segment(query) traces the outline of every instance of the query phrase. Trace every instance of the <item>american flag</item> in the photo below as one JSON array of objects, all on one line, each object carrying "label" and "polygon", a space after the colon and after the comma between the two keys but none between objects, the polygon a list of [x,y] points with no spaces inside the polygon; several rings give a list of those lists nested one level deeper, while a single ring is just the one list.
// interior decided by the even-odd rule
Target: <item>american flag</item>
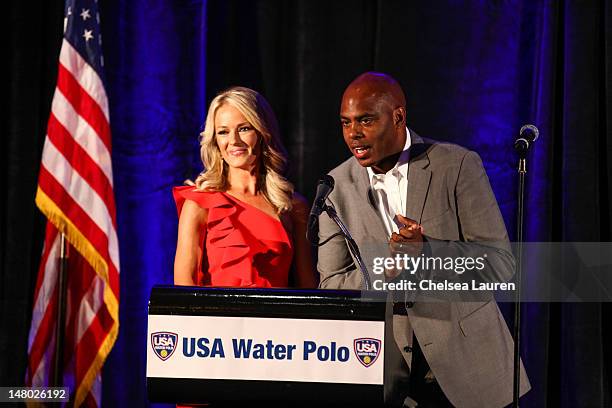
[{"label": "american flag", "polygon": [[50,386],[55,348],[55,322],[57,318],[60,232],[64,233],[70,245],[68,265],[65,340],[63,348],[63,385],[70,388],[70,405],[101,406],[101,371],[103,364],[115,341],[118,331],[119,283],[119,259],[111,158],[111,141],[107,95],[105,91],[98,5],[94,0],[67,0],[65,8],[64,35],[60,53],[58,78],[47,128],[36,197],[36,204],[48,219],[43,252],[34,297],[34,305],[28,345],[29,358],[26,379],[26,386]]}]

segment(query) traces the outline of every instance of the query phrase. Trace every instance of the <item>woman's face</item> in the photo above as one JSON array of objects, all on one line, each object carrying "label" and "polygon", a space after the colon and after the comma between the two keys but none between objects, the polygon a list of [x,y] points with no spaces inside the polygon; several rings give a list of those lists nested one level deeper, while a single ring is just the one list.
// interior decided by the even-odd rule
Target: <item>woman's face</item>
[{"label": "woman's face", "polygon": [[228,104],[225,104],[217,109],[214,122],[216,142],[223,158],[230,168],[239,168],[248,170],[252,169],[256,162],[259,151],[259,137],[255,129],[242,114],[239,110]]}]

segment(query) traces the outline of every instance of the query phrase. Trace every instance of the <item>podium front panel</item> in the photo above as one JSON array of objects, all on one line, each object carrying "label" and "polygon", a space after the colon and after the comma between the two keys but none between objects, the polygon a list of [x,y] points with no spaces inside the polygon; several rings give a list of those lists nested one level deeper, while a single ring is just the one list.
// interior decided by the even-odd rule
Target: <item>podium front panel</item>
[{"label": "podium front panel", "polygon": [[156,402],[209,403],[213,406],[263,405],[314,406],[381,406],[383,399],[384,348],[384,324],[385,304],[380,294],[372,294],[373,298],[364,300],[360,291],[303,290],[283,289],[170,287],[158,286],[153,289],[149,305],[147,352],[147,380],[149,399]]}]

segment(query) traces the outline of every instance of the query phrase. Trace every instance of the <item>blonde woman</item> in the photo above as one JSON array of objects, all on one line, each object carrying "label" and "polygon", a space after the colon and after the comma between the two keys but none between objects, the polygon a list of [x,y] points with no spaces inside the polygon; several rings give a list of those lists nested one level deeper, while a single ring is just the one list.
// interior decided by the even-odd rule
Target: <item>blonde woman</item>
[{"label": "blonde woman", "polygon": [[[265,98],[254,90],[242,87],[233,87],[214,97],[209,108],[201,143],[201,156],[206,170],[195,180],[195,186],[176,187],[173,192],[179,213],[178,237],[174,269],[175,285],[281,287],[288,287],[290,281],[297,287],[316,287],[316,283],[310,249],[305,234],[308,212],[308,206],[304,199],[294,193],[293,186],[284,176],[287,156],[279,138],[279,131],[274,113]],[[290,280],[290,270],[294,273]]]}]

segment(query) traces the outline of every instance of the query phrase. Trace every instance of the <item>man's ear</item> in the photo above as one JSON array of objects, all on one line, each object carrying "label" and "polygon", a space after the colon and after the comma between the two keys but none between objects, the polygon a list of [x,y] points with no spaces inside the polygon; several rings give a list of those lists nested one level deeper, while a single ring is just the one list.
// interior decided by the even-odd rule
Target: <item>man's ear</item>
[{"label": "man's ear", "polygon": [[393,122],[396,128],[397,127],[405,127],[406,125],[406,111],[404,107],[399,107],[393,110]]}]

